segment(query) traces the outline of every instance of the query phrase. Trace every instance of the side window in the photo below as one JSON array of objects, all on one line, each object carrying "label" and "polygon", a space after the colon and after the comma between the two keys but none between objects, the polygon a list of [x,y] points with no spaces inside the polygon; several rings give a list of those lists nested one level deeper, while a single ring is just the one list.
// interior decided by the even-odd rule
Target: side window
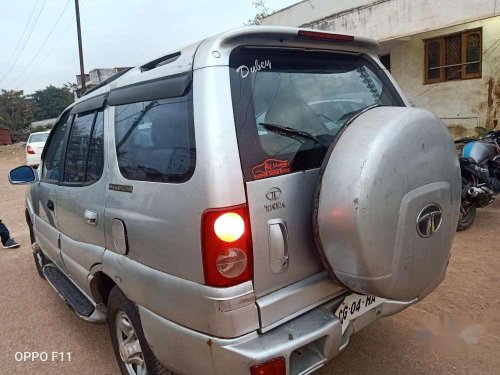
[{"label": "side window", "polygon": [[472,30],[474,31],[467,32],[463,34],[463,55],[465,59],[466,64],[464,74],[465,78],[477,78],[481,77],[481,70],[482,48],[482,35],[481,30]]},{"label": "side window", "polygon": [[429,83],[439,82],[442,78],[441,77],[441,54],[442,48],[441,46],[442,40],[435,40],[426,42],[426,82]]},{"label": "side window", "polygon": [[194,170],[195,160],[195,148],[192,109],[192,96],[189,94],[180,98],[162,99],[117,106],[115,110],[115,128],[116,150],[120,172],[126,179],[156,182],[185,182],[190,178]]},{"label": "side window", "polygon": [[390,53],[379,56],[381,62],[388,71],[391,72],[391,58]]},{"label": "side window", "polygon": [[62,117],[59,122],[55,125],[54,132],[51,137],[49,143],[46,147],[46,152],[44,156],[42,174],[42,180],[58,182],[62,176],[63,164],[64,141],[67,130],[74,116],[70,116],[68,113]]},{"label": "side window", "polygon": [[84,183],[86,178],[86,168],[87,158],[93,121],[96,113],[90,113],[86,114],[77,114],[75,117],[68,140],[63,182],[78,183]]},{"label": "side window", "polygon": [[103,171],[104,157],[104,117],[102,111],[97,114],[94,126],[90,143],[87,168],[87,176],[86,181],[90,183],[94,182],[100,179]]}]

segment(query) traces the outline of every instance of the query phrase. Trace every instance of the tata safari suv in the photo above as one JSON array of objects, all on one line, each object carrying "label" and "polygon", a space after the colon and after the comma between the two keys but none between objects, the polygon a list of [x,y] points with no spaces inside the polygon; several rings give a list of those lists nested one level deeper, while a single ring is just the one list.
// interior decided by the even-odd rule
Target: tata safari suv
[{"label": "tata safari suv", "polygon": [[458,217],[460,200],[460,173],[454,145],[444,125],[430,112],[412,108],[378,58],[378,44],[370,39],[293,28],[261,27],[244,28],[220,34],[136,67],[105,82],[63,111],[51,132],[37,172],[22,166],[10,172],[11,183],[32,183],[26,199],[26,215],[38,271],[80,318],[92,322],[107,322],[119,367],[123,374],[162,374],[168,371],[187,374],[308,374],[319,368],[347,346],[351,335],[380,318],[394,314],[421,300],[443,281]]}]

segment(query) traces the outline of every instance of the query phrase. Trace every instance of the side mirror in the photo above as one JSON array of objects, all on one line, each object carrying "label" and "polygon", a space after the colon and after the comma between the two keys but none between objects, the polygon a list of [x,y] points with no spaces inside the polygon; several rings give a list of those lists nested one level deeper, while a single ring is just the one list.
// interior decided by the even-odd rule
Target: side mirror
[{"label": "side mirror", "polygon": [[9,182],[15,185],[24,184],[28,184],[33,182],[37,180],[36,174],[32,168],[28,166],[21,166],[13,169],[9,172]]}]

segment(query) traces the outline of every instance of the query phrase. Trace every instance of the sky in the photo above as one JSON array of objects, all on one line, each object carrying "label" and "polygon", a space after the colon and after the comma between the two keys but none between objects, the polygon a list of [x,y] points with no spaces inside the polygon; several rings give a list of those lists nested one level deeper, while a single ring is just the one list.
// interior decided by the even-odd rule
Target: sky
[{"label": "sky", "polygon": [[[169,51],[192,43],[214,34],[240,26],[258,12],[249,0],[80,0],[80,12],[85,72],[98,68],[107,68],[137,65],[164,54]],[[68,82],[74,83],[79,72],[79,63],[74,0],[0,0],[0,89],[24,90],[25,94],[30,94],[51,84],[59,87]],[[297,2],[299,0],[267,0],[265,5],[272,10],[278,10]]]}]

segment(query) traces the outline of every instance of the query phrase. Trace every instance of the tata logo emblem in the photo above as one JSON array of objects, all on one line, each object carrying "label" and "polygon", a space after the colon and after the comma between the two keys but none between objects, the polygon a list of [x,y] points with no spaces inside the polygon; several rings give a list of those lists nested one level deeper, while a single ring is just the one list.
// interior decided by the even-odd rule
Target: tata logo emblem
[{"label": "tata logo emblem", "polygon": [[266,198],[271,201],[274,201],[279,199],[281,195],[281,191],[280,189],[276,187],[271,187],[266,193]]},{"label": "tata logo emblem", "polygon": [[433,236],[439,229],[442,222],[442,218],[443,214],[441,207],[436,203],[432,203],[424,207],[418,216],[417,220],[417,224],[416,228],[419,235],[424,238],[429,238]]}]

